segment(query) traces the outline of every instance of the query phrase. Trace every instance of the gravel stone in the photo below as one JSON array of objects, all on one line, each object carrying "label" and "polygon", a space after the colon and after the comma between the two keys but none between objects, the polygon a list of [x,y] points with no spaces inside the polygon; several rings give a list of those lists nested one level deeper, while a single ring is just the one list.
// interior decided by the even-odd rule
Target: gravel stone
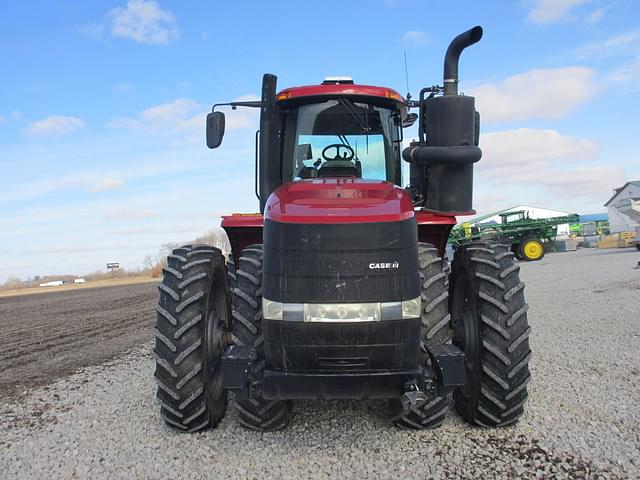
[{"label": "gravel stone", "polygon": [[283,478],[384,478],[397,477],[423,479],[457,478],[640,478],[639,454],[640,448],[640,270],[633,270],[640,256],[629,249],[606,251],[586,250],[545,256],[542,261],[521,264],[531,324],[532,378],[526,413],[517,425],[503,429],[471,428],[451,409],[442,428],[431,431],[403,431],[369,414],[366,405],[354,401],[332,402],[296,402],[291,425],[284,431],[259,434],[239,427],[233,407],[217,429],[190,435],[170,431],[161,420],[155,398],[151,344],[147,344],[122,357],[30,391],[25,397],[0,403],[0,476],[7,478]]}]

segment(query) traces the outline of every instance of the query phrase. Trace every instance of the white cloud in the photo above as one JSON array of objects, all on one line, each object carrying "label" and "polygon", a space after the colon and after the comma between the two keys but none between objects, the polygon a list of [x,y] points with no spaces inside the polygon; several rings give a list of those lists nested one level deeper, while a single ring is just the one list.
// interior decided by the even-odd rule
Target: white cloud
[{"label": "white cloud", "polygon": [[402,35],[402,40],[406,43],[417,45],[423,45],[428,43],[429,41],[427,34],[421,31],[407,31]]},{"label": "white cloud", "polygon": [[[14,209],[2,218],[6,233],[3,237],[6,251],[11,251],[11,265],[0,265],[0,279],[4,272],[23,276],[56,272],[60,263],[69,271],[81,272],[104,268],[104,263],[116,260],[124,266],[138,264],[146,253],[156,253],[161,244],[172,242],[185,243],[197,237],[217,222],[216,216],[221,212],[255,212],[256,204],[252,182],[246,182],[252,175],[252,161],[250,156],[247,162],[239,162],[227,171],[224,164],[215,165],[210,156],[207,161],[198,166],[198,176],[181,177],[179,171],[154,184],[154,189],[133,190],[111,198],[70,199],[62,203],[55,201],[39,202],[37,206]],[[102,247],[107,246],[108,250],[75,256],[59,253],[38,256],[39,267],[35,269],[20,268],[21,264],[32,263],[34,256],[18,253],[16,249],[41,249],[38,240],[44,237],[53,239],[48,248]],[[122,236],[108,235],[113,231],[139,228],[147,226],[154,227],[149,233],[120,232]],[[154,168],[154,163],[136,166],[142,173]],[[184,154],[181,161],[176,161],[176,167],[191,168],[191,162],[184,162]]]},{"label": "white cloud", "polygon": [[572,10],[581,5],[588,3],[591,0],[533,0],[531,9],[528,14],[528,20],[534,23],[543,24],[554,23],[560,21],[568,16]]},{"label": "white cloud", "polygon": [[[152,225],[148,225],[140,227],[122,228],[105,232],[109,235],[130,237],[133,236],[140,238],[149,237],[149,234],[156,234],[150,237],[152,238],[161,234],[168,234],[173,235],[186,233],[199,234],[203,231],[203,223],[177,223],[173,220],[168,222],[156,222]],[[207,219],[211,222],[211,216]]]},{"label": "white cloud", "polygon": [[483,120],[489,122],[510,121],[535,118],[559,118],[568,114],[591,98],[597,92],[593,81],[594,71],[585,67],[571,66],[562,68],[546,69],[535,69],[509,77],[497,84],[483,84],[471,89],[469,93],[476,97],[476,101]]},{"label": "white cloud", "polygon": [[51,115],[39,121],[32,122],[25,131],[25,133],[31,136],[60,136],[69,134],[83,127],[84,123],[80,118],[69,116]]},{"label": "white cloud", "polygon": [[94,185],[89,188],[89,190],[95,192],[99,192],[113,190],[117,190],[123,188],[124,184],[124,180],[117,178],[106,178],[101,180]]},{"label": "white cloud", "polygon": [[54,247],[36,248],[20,250],[19,253],[26,255],[43,255],[67,253],[89,253],[98,252],[107,249],[115,250],[117,248],[110,246],[103,247],[87,246],[77,246],[75,247],[61,246]]},{"label": "white cloud", "polygon": [[607,9],[607,8],[602,7],[604,8],[599,8],[593,11],[589,14],[587,18],[587,22],[591,24],[595,24],[601,21],[605,14]]},{"label": "white cloud", "polygon": [[169,103],[162,104],[143,110],[135,118],[127,117],[116,117],[110,122],[108,126],[116,128],[126,128],[164,134],[171,134],[182,133],[197,126],[202,130],[204,127],[203,107],[193,100],[181,98]]},{"label": "white cloud", "polygon": [[487,191],[483,191],[484,185],[479,185],[479,191],[474,191],[474,205],[479,206],[482,210],[487,212],[501,209],[505,204],[509,204],[511,200],[509,196],[505,191],[497,192],[493,189]]},{"label": "white cloud", "polygon": [[640,30],[633,30],[616,34],[595,42],[587,44],[577,49],[576,53],[581,58],[604,58],[616,56],[626,56],[640,53]]},{"label": "white cloud", "polygon": [[109,176],[108,172],[76,172],[50,178],[34,180],[28,182],[16,183],[12,188],[4,189],[0,194],[0,204],[7,202],[23,200],[66,190],[83,190],[89,192],[99,192],[119,189],[124,186],[124,181],[116,176]]},{"label": "white cloud", "polygon": [[231,101],[237,102],[250,101],[257,101],[261,100],[260,96],[254,93],[248,93],[235,98]]},{"label": "white cloud", "polygon": [[587,167],[578,167],[562,175],[553,175],[545,179],[544,184],[557,192],[573,196],[584,196],[603,199],[602,204],[609,197],[612,187],[624,184],[625,175],[622,168],[618,166],[589,166]]},{"label": "white cloud", "polygon": [[19,181],[11,182],[11,186],[0,190],[0,203],[17,202],[26,199],[35,198],[67,190],[80,190],[88,192],[102,191],[119,187],[118,183],[122,182],[122,187],[127,182],[149,179],[156,177],[166,177],[195,170],[201,166],[197,161],[186,162],[175,160],[167,160],[162,157],[152,157],[147,159],[137,159],[137,162],[117,169],[107,170],[100,170],[72,171],[55,176],[49,175],[27,181]]},{"label": "white cloud", "polygon": [[527,197],[531,188],[539,188],[554,195],[559,203],[569,202],[576,197],[587,198],[596,201],[606,198],[613,185],[621,184],[624,179],[624,173],[621,167],[610,165],[594,165],[590,163],[599,157],[599,144],[592,140],[563,135],[552,129],[519,129],[482,134],[481,139],[483,157],[478,165],[479,173],[499,187],[513,187],[519,189],[521,197]]},{"label": "white cloud", "polygon": [[[520,171],[537,170],[543,164],[547,165],[551,162],[558,160],[569,161],[592,160],[598,157],[599,149],[598,144],[591,140],[562,135],[557,131],[550,129],[541,129],[522,128],[518,129],[482,134],[481,139],[481,144],[483,151],[483,158],[480,165],[480,169],[495,169],[500,173],[507,166],[513,167]],[[513,172],[504,175],[512,176]]]},{"label": "white cloud", "polygon": [[[259,114],[260,110],[256,108],[245,108],[241,107],[235,110],[226,109],[225,128],[227,131],[235,129],[248,128],[256,129],[259,121]],[[257,94],[246,94],[233,99],[233,101],[241,102],[242,101],[260,101],[261,99]]]},{"label": "white cloud", "polygon": [[156,226],[148,225],[147,226],[139,227],[126,228],[109,231],[107,233],[108,235],[123,236],[137,235],[145,233],[152,233],[158,230]]},{"label": "white cloud", "polygon": [[[136,130],[148,133],[167,135],[180,135],[195,136],[200,142],[204,132],[206,114],[211,110],[191,99],[181,98],[168,103],[162,104],[143,110],[135,117],[116,117],[107,125],[113,128],[124,128]],[[256,128],[259,113],[257,109],[246,109],[241,107],[234,111],[227,108],[225,127],[227,131],[242,128]],[[254,101],[260,99],[254,94],[248,94],[237,98],[233,101]]]},{"label": "white cloud", "polygon": [[22,117],[22,112],[17,110],[15,110],[11,112],[11,115],[12,119],[16,120],[20,120]]},{"label": "white cloud", "polygon": [[117,37],[128,38],[140,43],[149,44],[167,44],[176,39],[180,36],[174,17],[168,10],[161,9],[157,2],[142,0],[129,0],[125,8],[115,8],[109,14],[112,21],[112,34]]},{"label": "white cloud", "polygon": [[139,210],[135,209],[128,208],[124,209],[112,209],[104,213],[104,218],[108,220],[137,220],[153,218],[158,217],[161,215],[159,211],[151,209],[141,209]]},{"label": "white cloud", "polygon": [[4,124],[5,122],[6,124],[6,119],[4,117],[0,116],[0,125]]},{"label": "white cloud", "polygon": [[640,54],[633,61],[627,64],[623,65],[616,69],[607,76],[607,80],[618,83],[627,83],[640,80]]},{"label": "white cloud", "polygon": [[593,58],[598,59],[624,58],[625,60],[616,67],[611,70],[605,77],[606,81],[617,83],[626,83],[635,82],[640,79],[640,30],[632,30],[612,35],[597,41],[584,45],[576,50],[576,55],[582,59],[589,59]]}]

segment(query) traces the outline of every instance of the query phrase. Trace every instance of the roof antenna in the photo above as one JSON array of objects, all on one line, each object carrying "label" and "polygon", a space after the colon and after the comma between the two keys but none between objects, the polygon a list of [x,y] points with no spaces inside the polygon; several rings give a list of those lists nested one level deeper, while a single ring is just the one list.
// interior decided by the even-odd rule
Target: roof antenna
[{"label": "roof antenna", "polygon": [[407,64],[407,60],[406,49],[403,50],[404,58],[405,75],[407,92],[406,99],[408,102],[411,98],[411,96],[409,86],[408,68]]}]

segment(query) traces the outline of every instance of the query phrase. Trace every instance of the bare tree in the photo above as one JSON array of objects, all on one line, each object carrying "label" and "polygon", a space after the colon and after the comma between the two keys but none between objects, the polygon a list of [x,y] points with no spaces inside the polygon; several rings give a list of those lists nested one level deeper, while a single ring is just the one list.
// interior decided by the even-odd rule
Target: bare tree
[{"label": "bare tree", "polygon": [[210,245],[220,249],[226,256],[231,250],[230,244],[226,233],[221,228],[217,228],[208,231],[203,235],[195,239],[194,243],[201,243]]},{"label": "bare tree", "polygon": [[5,282],[2,287],[4,289],[16,289],[22,287],[22,282],[19,277],[14,276],[10,276]]},{"label": "bare tree", "polygon": [[166,243],[161,246],[158,254],[156,258],[157,263],[163,266],[167,266],[167,257],[171,254],[172,250],[179,247],[181,243],[174,242]]},{"label": "bare tree", "polygon": [[150,271],[153,269],[154,265],[155,264],[152,256],[150,255],[146,255],[143,260],[142,264],[145,271]]}]

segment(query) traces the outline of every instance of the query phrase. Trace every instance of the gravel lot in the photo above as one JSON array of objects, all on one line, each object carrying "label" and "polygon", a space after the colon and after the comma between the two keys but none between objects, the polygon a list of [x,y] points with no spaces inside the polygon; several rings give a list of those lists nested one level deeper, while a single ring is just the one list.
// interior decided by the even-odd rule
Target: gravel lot
[{"label": "gravel lot", "polygon": [[530,308],[532,363],[530,398],[525,416],[518,425],[497,431],[467,427],[452,409],[444,426],[436,431],[403,432],[368,414],[365,407],[355,402],[296,403],[291,427],[281,432],[258,434],[238,427],[232,408],[218,429],[194,435],[174,433],[163,426],[155,404],[151,345],[143,345],[128,355],[37,388],[20,401],[5,400],[0,406],[0,477],[17,478],[385,478],[400,476],[407,478],[640,478],[640,270],[633,269],[640,257],[634,249],[607,251],[584,250],[574,253],[548,255],[543,261],[522,265],[521,275],[527,284],[526,293]]}]

